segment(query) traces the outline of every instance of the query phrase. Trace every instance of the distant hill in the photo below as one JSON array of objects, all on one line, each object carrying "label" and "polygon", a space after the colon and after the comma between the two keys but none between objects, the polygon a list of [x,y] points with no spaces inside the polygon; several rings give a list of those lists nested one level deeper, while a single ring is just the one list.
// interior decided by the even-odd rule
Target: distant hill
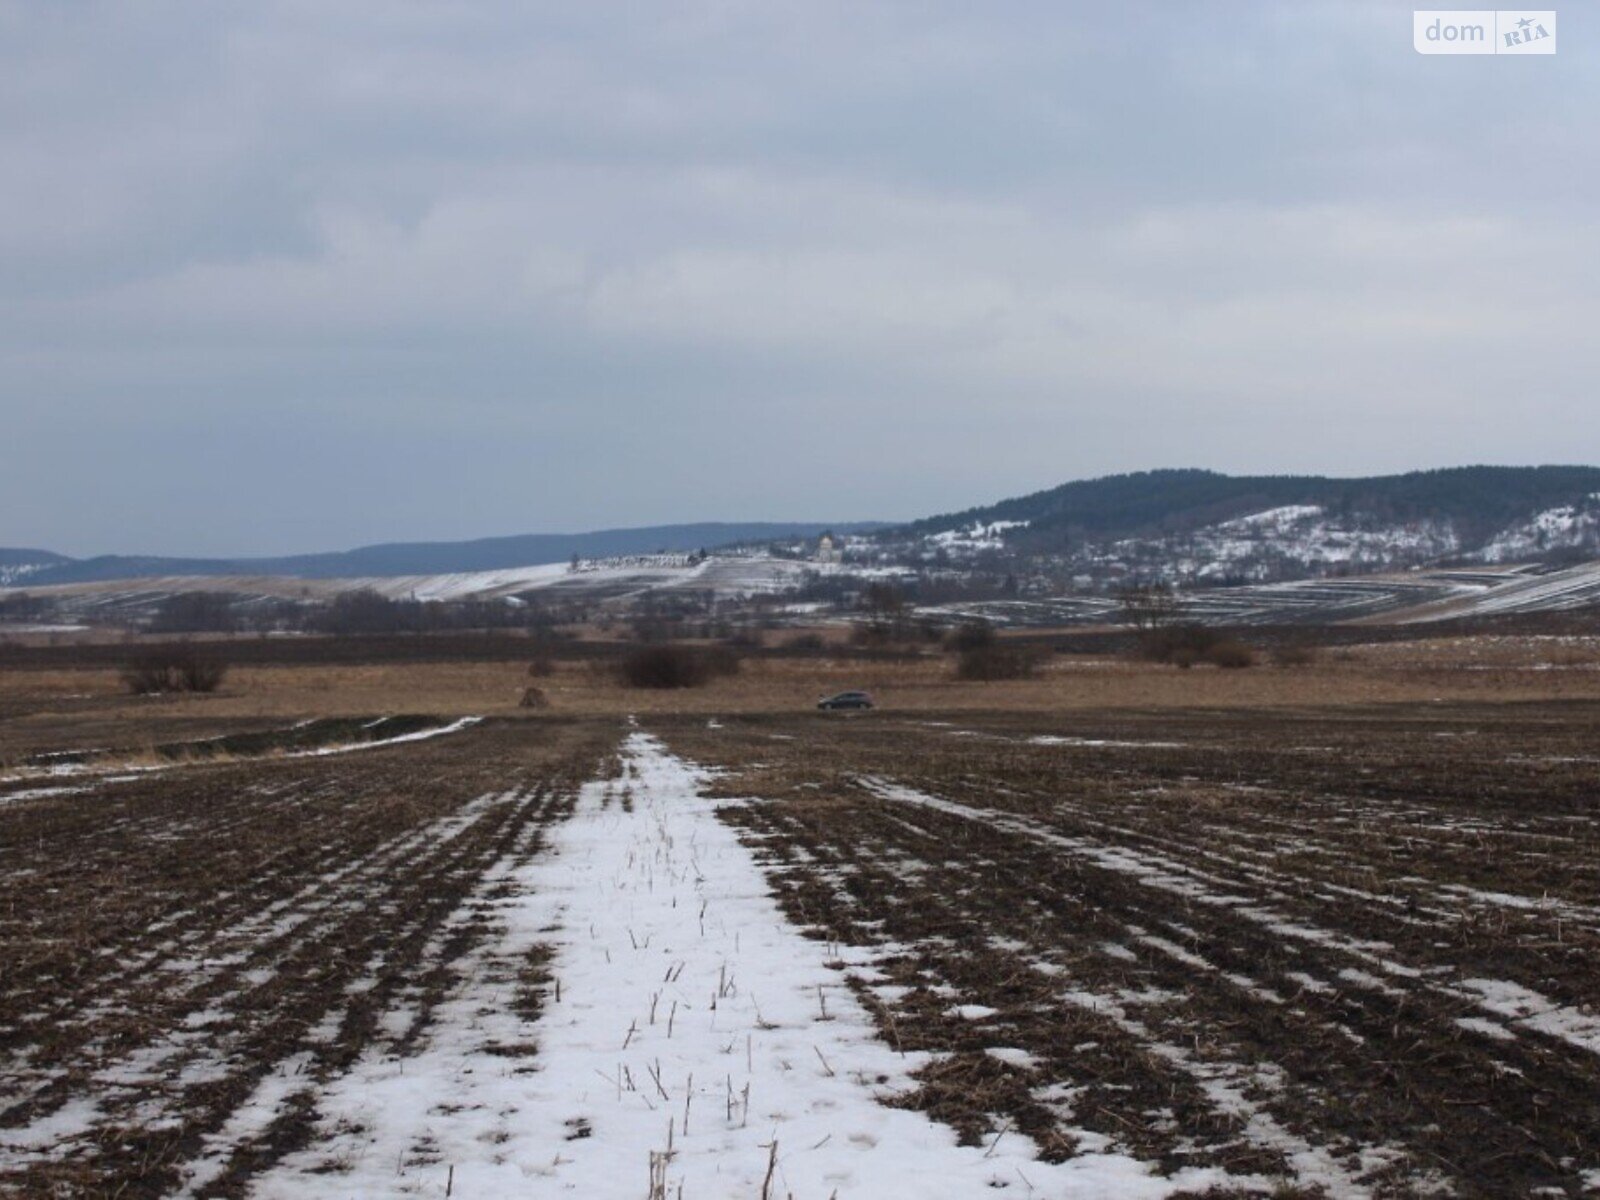
[{"label": "distant hill", "polygon": [[580,558],[601,559],[812,538],[827,528],[849,537],[848,562],[864,566],[929,567],[1072,582],[1079,587],[1112,588],[1128,579],[1211,585],[1257,583],[1448,564],[1542,563],[1554,566],[1600,557],[1600,466],[1471,466],[1356,479],[1286,475],[1233,476],[1201,469],[1158,470],[1071,482],[1039,492],[905,524],[706,523],[490,538],[469,541],[387,543],[340,552],[267,558],[192,559],[121,555],[75,560],[43,550],[0,550],[0,585],[21,586],[90,583],[145,577],[285,576],[313,579],[432,576],[516,569]]},{"label": "distant hill", "polygon": [[18,548],[0,548],[0,586],[7,586],[25,581],[43,571],[59,568],[72,562],[69,558],[49,551]]},{"label": "distant hill", "polygon": [[453,542],[382,543],[341,552],[269,558],[201,559],[114,555],[75,560],[43,551],[0,550],[0,571],[4,571],[8,556],[17,556],[18,564],[32,567],[15,578],[37,586],[158,576],[280,575],[321,578],[444,574],[505,569],[566,561],[575,555],[587,559],[668,552],[687,552],[744,543],[815,536],[827,528],[858,534],[882,527],[875,523],[832,525],[821,523],[704,523],[619,529],[573,534],[533,534]]},{"label": "distant hill", "polygon": [[905,527],[906,532],[922,534],[1000,522],[1025,522],[1026,530],[1011,535],[1021,541],[1033,541],[1050,534],[1102,539],[1182,533],[1287,506],[1317,506],[1331,515],[1389,524],[1443,520],[1452,522],[1464,548],[1486,541],[1508,526],[1559,506],[1580,504],[1600,490],[1600,467],[1576,466],[1505,467],[1469,466],[1386,476],[1343,478],[1316,476],[1234,476],[1198,469],[1157,470],[1079,481],[981,507],[921,520]]}]

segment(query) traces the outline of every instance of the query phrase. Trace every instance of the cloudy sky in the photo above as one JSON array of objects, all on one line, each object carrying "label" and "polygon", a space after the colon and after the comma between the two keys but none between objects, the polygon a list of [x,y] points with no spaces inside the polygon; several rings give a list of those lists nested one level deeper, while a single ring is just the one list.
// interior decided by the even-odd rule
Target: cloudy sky
[{"label": "cloudy sky", "polygon": [[1460,463],[1600,461],[1599,78],[1590,10],[1565,9],[1556,57],[1419,57],[1411,47],[1411,4],[1174,0],[1170,3],[537,2],[0,0],[0,543],[72,552],[275,553],[404,540],[716,519],[911,518],[1108,472],[1172,465],[1356,474]]}]

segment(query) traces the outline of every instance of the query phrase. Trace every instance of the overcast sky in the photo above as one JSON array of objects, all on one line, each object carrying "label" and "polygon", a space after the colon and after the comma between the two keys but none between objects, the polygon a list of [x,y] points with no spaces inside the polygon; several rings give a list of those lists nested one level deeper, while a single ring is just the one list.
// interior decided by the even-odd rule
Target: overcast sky
[{"label": "overcast sky", "polygon": [[0,1],[0,543],[72,552],[275,553],[404,540],[720,519],[904,518],[963,507],[1077,478],[1155,466],[1357,474],[1461,463],[1600,461],[1599,84],[1591,7],[1566,8],[1556,57],[1422,57],[1411,48],[1411,3],[966,3],[537,3]]}]

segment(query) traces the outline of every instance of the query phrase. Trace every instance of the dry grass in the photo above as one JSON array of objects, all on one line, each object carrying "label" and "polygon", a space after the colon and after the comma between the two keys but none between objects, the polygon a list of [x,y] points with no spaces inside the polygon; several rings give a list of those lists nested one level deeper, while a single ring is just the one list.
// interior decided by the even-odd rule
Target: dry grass
[{"label": "dry grass", "polygon": [[[1417,702],[1445,699],[1513,700],[1600,696],[1600,672],[1548,670],[1535,661],[1464,672],[1448,663],[1422,664],[1360,653],[1348,662],[1327,661],[1296,672],[1224,671],[1204,666],[1184,673],[1167,666],[1104,658],[1056,657],[1046,660],[1036,678],[975,683],[953,679],[945,655],[912,662],[865,662],[840,659],[749,659],[738,676],[716,680],[695,691],[650,694],[620,686],[603,672],[567,662],[543,682],[552,714],[701,713],[807,711],[820,696],[847,689],[871,690],[886,711],[983,710],[1047,711],[1122,708],[1260,708]],[[429,712],[511,710],[520,696],[521,681],[515,669],[500,677],[492,667],[475,676],[491,689],[471,697],[461,709],[442,707],[446,695],[430,701]],[[442,692],[418,679],[419,692]]]},{"label": "dry grass", "polygon": [[1600,698],[1599,644],[1588,639],[1469,638],[1352,647],[1296,671],[1222,671],[1205,665],[1184,672],[1165,665],[1086,656],[1055,656],[1046,660],[1035,678],[978,682],[953,680],[947,655],[908,662],[854,661],[846,658],[748,659],[740,675],[716,679],[701,689],[655,693],[620,686],[611,673],[588,663],[561,661],[540,683],[549,703],[543,711],[519,708],[528,681],[522,661],[237,667],[215,696],[129,697],[112,670],[8,671],[0,675],[0,760],[40,745],[87,744],[62,733],[77,727],[100,744],[139,745],[175,730],[174,739],[262,723],[366,714],[513,715],[532,720],[571,715],[756,713],[809,710],[819,696],[847,689],[869,689],[886,711],[1071,711],[1125,709],[1248,709],[1476,700],[1505,701]]}]

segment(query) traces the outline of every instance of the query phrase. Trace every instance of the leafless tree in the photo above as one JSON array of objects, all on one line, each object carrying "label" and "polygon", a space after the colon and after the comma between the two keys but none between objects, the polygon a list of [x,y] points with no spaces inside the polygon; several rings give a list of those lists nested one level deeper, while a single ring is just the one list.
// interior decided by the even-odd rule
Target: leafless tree
[{"label": "leafless tree", "polygon": [[1174,590],[1162,583],[1129,587],[1118,595],[1119,606],[1123,622],[1144,633],[1176,623],[1182,611],[1182,603]]}]

